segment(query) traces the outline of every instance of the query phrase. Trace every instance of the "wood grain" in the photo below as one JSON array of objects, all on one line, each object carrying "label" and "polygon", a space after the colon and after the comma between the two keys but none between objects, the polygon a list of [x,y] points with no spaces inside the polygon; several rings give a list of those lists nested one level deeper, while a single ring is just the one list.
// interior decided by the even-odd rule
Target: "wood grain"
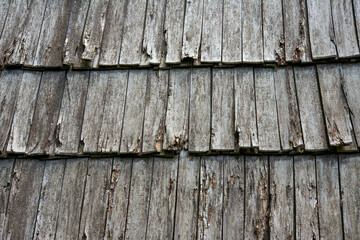
[{"label": "wood grain", "polygon": [[0,195],[0,237],[4,239],[5,227],[5,223],[7,210],[8,208],[10,191],[11,189],[12,175],[14,167],[15,160],[13,159],[4,159],[0,161],[0,187],[1,185]]}]

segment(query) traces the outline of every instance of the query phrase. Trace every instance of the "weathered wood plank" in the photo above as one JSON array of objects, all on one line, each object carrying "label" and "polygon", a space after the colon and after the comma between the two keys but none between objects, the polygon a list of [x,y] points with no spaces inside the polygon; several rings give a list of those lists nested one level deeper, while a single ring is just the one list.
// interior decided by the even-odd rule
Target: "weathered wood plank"
[{"label": "weathered wood plank", "polygon": [[333,146],[350,145],[354,141],[352,138],[352,126],[348,109],[341,85],[341,79],[340,66],[336,64],[322,64],[317,66],[318,77],[322,99],[325,120],[327,128],[327,132],[330,145]]},{"label": "weathered wood plank", "polygon": [[337,156],[333,155],[324,155],[316,157],[317,188],[319,212],[319,220],[320,238],[337,239],[343,239],[342,226],[342,219],[340,207],[339,175],[338,160]]},{"label": "weathered wood plank", "polygon": [[[359,40],[360,38],[360,0],[353,0],[353,8],[355,17],[355,21],[357,29],[357,36]],[[359,43],[359,48],[360,46],[360,41]]]},{"label": "weathered wood plank", "polygon": [[168,95],[169,71],[165,70],[166,71],[149,71],[149,80],[147,88],[147,93],[145,107],[146,105],[145,112],[144,120],[143,139],[142,152],[146,153],[151,152],[160,152],[163,147],[163,137],[165,130],[166,107]]},{"label": "weathered wood plank", "polygon": [[61,105],[65,80],[65,71],[58,72],[52,71],[47,71],[43,73],[35,109],[29,134],[29,138],[27,142],[26,153],[29,154],[54,154],[56,138],[56,125]]},{"label": "weathered wood plank", "polygon": [[303,142],[301,124],[299,112],[294,79],[293,68],[291,67],[284,68],[277,68],[275,74],[275,86],[276,92],[277,110],[279,118],[278,117],[279,123],[280,137],[282,149],[283,150],[287,151],[302,147],[303,147],[304,143]]},{"label": "weathered wood plank", "polygon": [[292,239],[294,235],[294,229],[295,225],[294,220],[294,181],[293,160],[293,156],[271,156],[269,159],[270,165],[269,163],[270,187],[270,218],[269,222],[270,228],[270,235],[271,239]]},{"label": "weathered wood plank", "polygon": [[258,140],[258,135],[256,115],[255,91],[254,80],[254,75],[253,68],[247,67],[242,68],[234,68],[234,81],[235,111],[235,129],[236,136],[238,143],[238,147],[243,148],[248,148],[253,147],[258,148],[259,145]]},{"label": "weathered wood plank", "polygon": [[223,13],[223,21],[222,52],[222,63],[240,63],[242,60],[242,1],[228,0],[224,0],[223,7],[224,8]]},{"label": "weathered wood plank", "polygon": [[234,127],[234,73],[233,69],[213,69],[212,84],[212,99],[211,110],[212,118],[211,141],[211,148],[214,150],[225,150],[234,151],[234,133],[233,135]]},{"label": "weathered wood plank", "polygon": [[59,211],[63,179],[65,167],[65,160],[55,160],[51,161],[46,161],[41,191],[36,223],[35,227],[34,238],[39,239],[50,239],[55,237],[57,222]]},{"label": "weathered wood plank", "polygon": [[130,183],[132,167],[132,158],[114,158],[111,181],[110,186],[109,201],[108,205],[106,227],[105,235],[105,239],[124,239],[125,231],[125,227],[127,216],[127,212],[128,202],[130,190]]},{"label": "weathered wood plank", "polygon": [[123,36],[121,46],[120,60],[119,63],[121,65],[136,65],[140,64],[141,57],[142,51],[142,42],[145,18],[146,6],[147,0],[128,0],[126,12],[126,18],[124,23],[123,32]]},{"label": "weathered wood plank", "polygon": [[279,151],[281,147],[280,146],[280,141],[278,124],[278,120],[275,91],[274,77],[274,73],[273,69],[267,68],[254,68],[255,82],[256,102],[257,124],[258,129],[259,151]]},{"label": "weathered wood plank", "polygon": [[269,235],[269,206],[268,171],[268,156],[249,156],[245,158],[245,204],[244,239],[266,239]]},{"label": "weathered wood plank", "polygon": [[326,58],[332,58],[337,56],[336,47],[334,42],[335,38],[331,13],[331,5],[330,0],[313,0],[307,2],[308,17],[310,38],[312,57],[314,60]]},{"label": "weathered wood plank", "polygon": [[345,239],[356,239],[360,234],[360,201],[359,203],[360,195],[360,159],[358,154],[354,155],[340,155],[339,158],[340,175],[342,206]]},{"label": "weathered wood plank", "polygon": [[110,187],[111,173],[112,163],[113,159],[107,158],[100,158],[96,159],[89,159],[87,178],[86,176],[86,185],[84,195],[84,200],[81,212],[81,217],[79,233],[79,239],[99,239],[104,237],[105,233],[106,215],[108,204]]},{"label": "weathered wood plank", "polygon": [[44,162],[37,160],[31,160],[27,159],[21,160],[20,159],[15,161],[15,167],[13,172],[13,176],[9,201],[6,219],[6,225],[3,239],[32,239],[34,232],[38,205],[45,164]]},{"label": "weathered wood plank", "polygon": [[8,14],[8,10],[11,2],[11,0],[5,0],[0,3],[0,39],[1,37],[2,31],[4,27],[5,22]]},{"label": "weathered wood plank", "polygon": [[131,70],[129,74],[127,95],[125,108],[122,132],[121,138],[120,153],[129,153],[127,152],[137,153],[141,152],[142,147],[143,135],[142,137],[144,115],[145,107],[145,103],[146,91],[148,83],[148,70]]},{"label": "weathered wood plank", "polygon": [[24,153],[26,150],[26,146],[32,124],[33,116],[34,112],[39,88],[41,80],[42,73],[33,71],[24,71],[16,104],[9,140],[7,147],[7,152],[18,153]]},{"label": "weathered wood plank", "polygon": [[296,235],[296,239],[319,239],[318,205],[317,196],[317,190],[315,161],[315,157],[310,155],[299,155],[294,157],[294,171],[295,203],[295,209]]},{"label": "weathered wood plank", "polygon": [[223,190],[224,182],[223,161],[223,156],[211,156],[205,157],[204,155],[201,160],[200,184],[201,192],[199,202],[198,230],[198,239],[221,239],[222,233],[223,209]]},{"label": "weathered wood plank", "polygon": [[294,67],[294,71],[297,95],[298,102],[300,114],[302,132],[305,146],[305,150],[310,151],[322,151],[327,149],[327,143],[325,129],[322,107],[321,103],[318,83],[316,74],[316,70],[314,66],[308,67]]},{"label": "weathered wood plank", "polygon": [[70,159],[66,160],[66,164],[64,174],[62,187],[60,204],[56,230],[56,239],[77,239],[79,232],[79,225],[81,217],[81,212],[84,192],[86,180],[88,164],[88,158],[77,158],[75,159]]},{"label": "weathered wood plank", "polygon": [[145,239],[146,235],[147,223],[149,208],[152,175],[153,165],[153,159],[133,159],[133,164],[131,182],[130,196],[128,209],[125,239]]},{"label": "weathered wood plank", "polygon": [[204,152],[209,150],[210,144],[210,132],[211,110],[211,68],[200,68],[198,69],[192,69],[191,74],[190,101],[189,124],[189,151],[194,152]]},{"label": "weathered wood plank", "polygon": [[243,62],[250,63],[263,63],[263,39],[262,16],[262,1],[258,0],[254,1],[255,0],[243,0],[242,11],[242,22],[243,20],[242,27],[243,25],[242,34],[242,58]]},{"label": "weathered wood plank", "polygon": [[243,237],[244,232],[244,202],[245,194],[244,196],[245,189],[244,168],[245,168],[243,155],[239,157],[235,156],[224,156],[224,188],[223,223],[223,239],[235,239]]},{"label": "weathered wood plank", "polygon": [[168,99],[166,115],[163,149],[170,150],[180,150],[188,148],[188,128],[189,114],[190,92],[190,69],[172,69],[170,71],[169,82]]},{"label": "weathered wood plank", "polygon": [[6,159],[0,161],[0,188],[1,186],[0,194],[0,238],[4,238],[6,213],[9,202],[9,196],[11,188],[12,176],[12,172],[14,168],[14,159]]}]

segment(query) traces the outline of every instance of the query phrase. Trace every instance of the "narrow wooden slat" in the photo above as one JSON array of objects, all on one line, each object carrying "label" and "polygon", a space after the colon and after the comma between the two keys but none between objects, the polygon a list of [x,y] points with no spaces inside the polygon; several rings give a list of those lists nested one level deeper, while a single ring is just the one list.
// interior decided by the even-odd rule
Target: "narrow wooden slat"
[{"label": "narrow wooden slat", "polygon": [[50,239],[55,237],[57,221],[58,217],[62,186],[63,179],[65,166],[65,160],[54,160],[52,161],[46,161],[45,165],[44,176],[43,176],[41,192],[35,228],[34,237],[37,239]]},{"label": "narrow wooden slat", "polygon": [[324,155],[316,157],[317,188],[319,212],[320,238],[337,239],[343,239],[342,226],[342,220],[340,208],[340,200],[339,179],[339,175],[338,160],[337,156],[333,155]]},{"label": "narrow wooden slat", "polygon": [[296,239],[319,239],[318,205],[317,196],[316,170],[315,165],[315,157],[308,155],[299,155],[294,157],[294,176],[295,198],[295,209],[296,235]]},{"label": "narrow wooden slat", "polygon": [[0,202],[1,200],[0,209],[0,238],[4,239],[5,228],[5,222],[7,209],[9,202],[9,196],[11,188],[12,177],[12,173],[14,166],[14,159],[2,159],[0,162],[0,184],[1,188],[0,193]]},{"label": "narrow wooden slat", "polygon": [[243,148],[248,148],[253,147],[258,148],[259,145],[258,140],[258,132],[257,128],[255,94],[254,75],[253,68],[247,67],[242,68],[235,68],[234,73],[234,87],[235,109],[235,131],[238,143],[238,147]]},{"label": "narrow wooden slat", "polygon": [[294,67],[294,71],[297,95],[301,121],[301,125],[305,147],[305,150],[310,151],[322,151],[327,149],[327,143],[322,108],[319,91],[315,67],[310,66],[308,67]]},{"label": "narrow wooden slat", "polygon": [[328,138],[331,146],[336,146],[347,145],[351,144],[354,140],[352,138],[352,126],[349,113],[346,102],[341,85],[340,65],[335,64],[323,64],[317,66],[320,89],[322,98],[322,102],[324,111],[325,122],[326,122]]},{"label": "narrow wooden slat", "polygon": [[6,19],[8,12],[9,7],[11,2],[11,0],[5,0],[0,3],[0,38],[1,36],[1,35]]},{"label": "narrow wooden slat", "polygon": [[222,234],[223,208],[223,188],[224,184],[223,171],[223,156],[209,156],[207,157],[202,157],[201,160],[200,185],[201,190],[199,203],[198,230],[198,239],[221,239]]},{"label": "narrow wooden slat", "polygon": [[57,121],[61,105],[65,80],[65,71],[56,72],[54,71],[47,71],[43,73],[35,109],[29,134],[29,138],[27,142],[26,153],[31,154],[54,154],[56,137],[55,134]]},{"label": "narrow wooden slat", "polygon": [[147,84],[148,80],[148,70],[131,70],[129,74],[127,95],[124,115],[122,135],[121,138],[120,153],[129,153],[127,152],[137,153],[141,152],[142,146],[142,135],[145,106],[145,101]]},{"label": "narrow wooden slat", "polygon": [[[357,29],[357,36],[359,40],[360,38],[360,0],[353,0],[353,8],[355,17],[355,21]],[[360,41],[359,43],[359,48],[360,46]]]},{"label": "narrow wooden slat", "polygon": [[274,156],[269,159],[270,165],[269,163],[270,170],[269,168],[270,194],[270,235],[271,239],[292,239],[294,235],[294,199],[294,184],[293,157],[289,156]]},{"label": "narrow wooden slat", "polygon": [[313,0],[307,2],[307,6],[308,14],[310,39],[312,56],[314,60],[326,58],[332,58],[337,56],[336,47],[334,43],[334,35],[332,19],[331,12],[331,5],[330,0]]},{"label": "narrow wooden slat", "polygon": [[145,18],[146,6],[146,0],[129,0],[127,4],[126,15],[123,30],[123,36],[121,46],[120,60],[119,63],[121,65],[139,65],[141,58],[141,52],[142,54],[141,48]]},{"label": "narrow wooden slat", "polygon": [[234,136],[233,132],[234,128],[234,74],[233,69],[213,69],[212,84],[212,102],[211,107],[212,119],[211,142],[211,148],[214,150],[234,150]]},{"label": "narrow wooden slat", "polygon": [[243,155],[239,157],[235,156],[224,156],[224,194],[223,217],[223,239],[234,239],[241,238],[244,233],[244,205],[245,191],[244,166],[245,168]]},{"label": "narrow wooden slat", "polygon": [[188,148],[188,129],[189,113],[190,91],[190,69],[170,69],[168,99],[166,115],[163,149],[170,150],[180,150]]},{"label": "narrow wooden slat", "polygon": [[254,68],[255,81],[256,103],[257,122],[259,143],[259,147],[260,151],[280,151],[280,141],[278,125],[278,118],[276,105],[276,101],[274,79],[274,73],[273,69],[259,68]]},{"label": "narrow wooden slat", "polygon": [[209,150],[210,142],[210,129],[211,107],[211,68],[200,68],[198,69],[192,69],[191,76],[190,99],[189,126],[189,151],[194,152],[204,152]]},{"label": "narrow wooden slat", "polygon": [[240,1],[228,0],[224,0],[223,7],[224,8],[223,13],[223,21],[222,52],[222,63],[240,63],[242,60],[242,4],[242,0]]},{"label": "narrow wooden slat", "polygon": [[84,195],[83,206],[81,212],[81,217],[79,233],[79,239],[98,239],[102,238],[105,234],[106,214],[108,204],[110,187],[111,174],[112,162],[113,160],[109,158],[101,158],[97,159],[89,159],[88,171],[86,179],[86,185]]},{"label": "narrow wooden slat", "polygon": [[149,80],[147,88],[146,104],[144,120],[143,139],[142,152],[146,153],[149,152],[161,152],[163,145],[163,136],[165,131],[166,105],[167,101],[168,93],[169,71],[165,70],[166,71],[149,71]]}]

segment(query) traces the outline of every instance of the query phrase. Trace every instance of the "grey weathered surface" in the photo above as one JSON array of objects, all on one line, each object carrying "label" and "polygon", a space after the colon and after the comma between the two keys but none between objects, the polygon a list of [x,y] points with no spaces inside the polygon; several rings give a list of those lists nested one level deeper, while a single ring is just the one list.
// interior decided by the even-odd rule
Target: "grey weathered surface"
[{"label": "grey weathered surface", "polygon": [[86,186],[85,188],[83,204],[81,212],[81,217],[79,233],[79,239],[99,239],[105,237],[105,229],[106,215],[108,204],[110,187],[112,164],[113,159],[109,158],[101,158],[97,159],[89,159],[87,178],[86,176]]},{"label": "grey weathered surface", "polygon": [[273,69],[259,68],[254,68],[255,81],[256,103],[257,122],[259,143],[259,151],[280,151],[280,141],[278,123],[278,119],[276,101],[275,87],[274,80],[274,73]]},{"label": "grey weathered surface", "polygon": [[250,156],[245,158],[245,212],[244,235],[243,239],[266,239],[270,231],[268,223],[269,215],[269,208],[268,169],[268,156]]},{"label": "grey weathered surface", "polygon": [[243,62],[250,63],[259,63],[263,62],[263,39],[262,16],[262,1],[258,0],[243,0],[242,11],[242,19],[243,23],[242,36],[242,58]]},{"label": "grey weathered surface", "polygon": [[171,239],[173,238],[175,215],[176,195],[178,175],[178,158],[176,155],[174,158],[164,161],[160,158],[154,158],[153,171],[150,202],[149,207],[149,214],[147,224],[146,239]]},{"label": "grey weathered surface", "polygon": [[149,79],[147,89],[147,93],[145,105],[146,106],[145,111],[144,122],[143,137],[142,152],[146,153],[151,152],[160,152],[163,147],[163,138],[165,130],[166,107],[168,95],[169,71],[166,70],[157,72],[155,71],[149,71]]},{"label": "grey weathered surface", "polygon": [[2,32],[6,19],[8,12],[9,7],[11,2],[11,0],[5,0],[0,3],[0,30],[1,28],[0,33],[0,37],[2,33]]},{"label": "grey weathered surface", "polygon": [[222,63],[240,63],[242,60],[242,1],[224,0],[223,7],[223,21],[222,52]]},{"label": "grey weathered surface", "polygon": [[56,136],[56,125],[61,105],[61,101],[63,94],[65,79],[65,71],[56,72],[54,71],[47,71],[43,73],[35,109],[31,124],[26,150],[26,154],[54,154]]},{"label": "grey weathered surface", "polygon": [[296,235],[296,239],[319,239],[319,233],[318,210],[317,191],[316,174],[316,170],[315,157],[308,155],[306,156],[294,156],[294,176],[295,198],[295,208]]},{"label": "grey weathered surface", "polygon": [[86,182],[87,171],[88,165],[88,159],[84,158],[76,158],[74,159],[67,159],[64,174],[60,202],[59,213],[57,221],[56,234],[56,239],[77,239],[79,231],[79,227],[85,186]]},{"label": "grey weathered surface", "polygon": [[[279,123],[280,137],[282,150],[286,151],[301,147],[304,145],[302,135],[301,123],[300,118],[297,99],[294,79],[293,68],[291,67],[287,67],[285,68],[277,68],[275,74],[275,82],[276,96],[278,119]],[[301,84],[299,87],[302,88]]]},{"label": "grey weathered surface", "polygon": [[107,214],[105,235],[105,239],[124,239],[127,214],[128,201],[130,189],[130,183],[132,168],[132,158],[114,158],[114,161],[112,171],[112,175],[110,185],[109,200]]},{"label": "grey weathered surface", "polygon": [[224,156],[224,192],[223,215],[223,239],[235,239],[243,237],[244,231],[244,216],[245,212],[244,208],[245,190],[245,174],[244,170],[245,166],[244,157],[242,156],[239,157],[235,156]]},{"label": "grey weathered surface", "polygon": [[337,57],[336,47],[334,42],[335,38],[334,34],[332,18],[331,13],[331,5],[330,0],[315,0],[311,1],[308,1],[307,4],[309,27],[310,38],[312,57],[315,60],[319,59]]},{"label": "grey weathered surface", "polygon": [[221,239],[222,235],[223,209],[223,187],[224,185],[223,156],[205,156],[201,158],[200,185],[199,212],[198,221],[198,239]]},{"label": "grey weathered surface", "polygon": [[9,196],[11,188],[12,173],[14,166],[14,159],[6,159],[0,161],[0,188],[1,186],[0,195],[0,238],[4,238],[4,233],[5,221],[7,209],[9,202]]},{"label": "grey weathered surface", "polygon": [[289,156],[271,156],[269,159],[270,165],[269,163],[270,199],[270,218],[269,222],[270,228],[270,235],[271,239],[292,239],[294,235],[294,226],[295,228],[294,215],[294,180],[293,161],[293,157]]},{"label": "grey weathered surface", "polygon": [[223,0],[203,0],[204,2],[203,19],[201,37],[202,35],[201,44],[201,62],[221,62],[222,44],[222,30],[223,8]]},{"label": "grey weathered surface", "polygon": [[198,202],[200,181],[200,157],[189,156],[187,152],[182,151],[179,156],[178,177],[176,208],[174,234],[174,239],[186,239],[190,240],[196,238],[198,215],[198,208],[199,210]]},{"label": "grey weathered surface", "polygon": [[317,189],[319,212],[319,220],[320,238],[337,239],[343,239],[342,226],[342,219],[340,207],[339,171],[338,166],[338,160],[337,156],[331,155],[316,156],[316,163]]},{"label": "grey weathered surface", "polygon": [[212,118],[211,141],[211,148],[215,150],[227,150],[234,151],[234,133],[233,135],[234,127],[234,74],[233,69],[214,69],[212,79],[212,99],[211,108]]},{"label": "grey weathered surface", "polygon": [[322,99],[322,101],[324,112],[324,116],[327,128],[327,132],[330,145],[333,146],[349,145],[354,141],[352,138],[352,127],[349,110],[343,92],[341,85],[341,79],[340,66],[336,64],[320,64],[322,65],[317,65],[318,77]]},{"label": "grey weathered surface", "polygon": [[65,166],[65,160],[55,160],[51,161],[46,161],[45,166],[44,174],[42,184],[40,199],[38,208],[36,224],[35,227],[34,238],[39,239],[48,239],[55,238],[59,207],[60,203],[62,186]]},{"label": "grey weathered surface", "polygon": [[[353,0],[353,8],[355,17],[355,21],[357,29],[357,36],[359,40],[360,38],[360,0]],[[359,48],[360,46],[360,41],[359,43]]]},{"label": "grey weathered surface", "polygon": [[189,151],[194,152],[204,152],[209,150],[210,144],[210,132],[211,110],[211,68],[202,68],[200,69],[192,69],[191,76],[190,99],[189,126]]},{"label": "grey weathered surface", "polygon": [[258,136],[256,114],[255,92],[254,77],[253,68],[248,67],[246,68],[235,68],[234,73],[234,81],[235,115],[235,131],[238,143],[238,147],[244,147],[248,148],[253,147],[257,148],[259,145],[258,140]]},{"label": "grey weathered surface", "polygon": [[319,91],[315,67],[311,66],[309,67],[294,67],[294,71],[298,103],[300,112],[301,126],[303,134],[303,138],[305,146],[305,150],[312,151],[321,151],[327,149],[327,144],[325,128]]},{"label": "grey weathered surface", "polygon": [[125,232],[125,239],[145,239],[146,235],[147,223],[148,217],[150,196],[152,175],[153,165],[153,159],[133,159],[133,163],[131,181],[131,186],[129,200],[126,229]]},{"label": "grey weathered surface", "polygon": [[168,99],[166,115],[165,126],[164,140],[163,145],[163,149],[170,150],[180,150],[188,148],[188,128],[189,114],[190,92],[190,70],[174,69],[170,70],[169,83]]},{"label": "grey weathered surface", "polygon": [[145,106],[145,102],[146,92],[148,80],[148,70],[131,70],[129,74],[127,95],[124,115],[122,135],[121,136],[120,153],[137,153],[141,152],[142,146],[142,137],[143,125]]},{"label": "grey weathered surface", "polygon": [[142,45],[143,31],[145,22],[146,6],[147,0],[128,0],[126,12],[126,18],[124,24],[123,30],[123,34],[119,65],[136,65],[140,64],[141,57],[142,51]]},{"label": "grey weathered surface", "polygon": [[359,203],[360,195],[360,159],[358,154],[356,155],[340,155],[339,160],[341,190],[343,219],[345,239],[356,239],[360,234],[360,201]]},{"label": "grey weathered surface", "polygon": [[44,162],[37,160],[30,160],[24,159],[22,160],[16,160],[12,179],[10,195],[5,224],[3,239],[32,239],[34,232],[39,199],[44,170]]}]

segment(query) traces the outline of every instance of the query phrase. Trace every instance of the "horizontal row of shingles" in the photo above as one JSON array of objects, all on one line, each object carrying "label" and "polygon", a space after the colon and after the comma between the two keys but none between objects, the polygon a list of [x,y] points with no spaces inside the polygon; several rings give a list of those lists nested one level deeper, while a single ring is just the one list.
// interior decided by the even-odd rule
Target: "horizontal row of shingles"
[{"label": "horizontal row of shingles", "polygon": [[170,0],[131,0],[127,1],[105,0],[87,0],[45,1],[33,0],[26,4],[19,0],[9,1],[2,3],[0,14],[0,29],[3,29],[0,40],[1,65],[23,65],[29,67],[60,67],[67,64],[76,68],[123,65],[178,64],[189,58],[197,62],[231,63],[296,62],[310,62],[318,59],[339,57],[343,58],[360,56],[358,39],[360,22],[360,0],[345,0],[341,4],[337,1],[307,0],[292,1],[286,0],[227,1],[217,0],[182,1]]},{"label": "horizontal row of shingles", "polygon": [[149,70],[75,71],[48,71],[40,72],[16,70],[4,70],[0,78],[0,89],[2,106],[0,114],[1,132],[0,145],[1,149],[10,153],[45,154],[110,153],[151,153],[166,150],[175,150],[188,149],[192,152],[225,151],[236,151],[240,148],[268,151],[324,151],[330,147],[341,147],[337,150],[358,151],[356,140],[360,140],[359,90],[360,64],[323,64],[318,66],[271,68],[201,68],[162,70],[157,71]]}]

